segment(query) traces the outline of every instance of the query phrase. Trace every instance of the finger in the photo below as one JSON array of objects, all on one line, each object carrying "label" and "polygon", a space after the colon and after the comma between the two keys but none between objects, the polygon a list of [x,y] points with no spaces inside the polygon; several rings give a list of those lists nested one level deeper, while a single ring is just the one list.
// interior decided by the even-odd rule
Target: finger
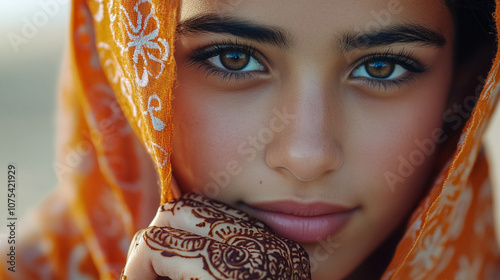
[{"label": "finger", "polygon": [[147,248],[143,244],[142,237],[145,231],[146,230],[141,230],[135,235],[132,243],[129,248],[127,260],[125,267],[122,272],[121,280],[128,280],[141,279],[148,280],[157,279],[157,275],[152,267],[151,262]]},{"label": "finger", "polygon": [[130,280],[141,279],[157,279],[158,276],[165,277],[172,279],[216,279],[205,269],[207,266],[205,262],[205,252],[209,242],[214,242],[203,237],[183,231],[166,227],[149,227],[141,232],[139,237],[131,247],[128,260],[122,274],[122,279]]},{"label": "finger", "polygon": [[[233,246],[208,238],[180,230],[169,228],[152,227],[145,233],[144,238],[145,242],[152,250],[157,252],[153,259],[153,266],[157,275],[167,275],[173,279],[187,279],[191,278],[212,279],[278,279],[263,277],[268,274],[267,265],[267,257],[261,252],[252,252],[244,247]],[[167,261],[170,265],[165,265]]]},{"label": "finger", "polygon": [[164,205],[160,208],[155,219],[151,225],[160,226],[168,226],[194,232],[198,234],[218,239],[223,237],[225,232],[232,233],[259,232],[263,233],[271,230],[263,223],[245,213],[226,204],[206,198],[194,193],[184,194],[181,198]]},{"label": "finger", "polygon": [[251,223],[255,223],[254,226],[264,228],[265,226],[263,223],[248,215],[248,214],[229,205],[216,200],[210,199],[198,194],[194,193],[189,193],[185,194],[179,199],[172,201],[172,203],[168,203],[163,206],[163,211],[168,211],[174,214],[180,210],[183,210],[181,206],[189,207],[196,210],[207,208],[212,209],[218,212],[225,213],[229,217],[236,219],[242,220]]},{"label": "finger", "polygon": [[140,237],[132,244],[129,258],[123,274],[129,279],[155,279],[157,275],[174,279],[306,279],[310,279],[309,261],[306,251],[295,242],[268,234],[255,233],[250,235],[234,235],[226,239],[226,243],[184,231],[166,227],[151,227],[140,232]]},{"label": "finger", "polygon": [[127,260],[130,257],[131,253],[134,249],[136,247],[139,245],[140,239],[145,230],[143,229],[144,230],[140,230],[137,232],[136,233],[132,239],[131,243],[129,247],[127,255]]}]

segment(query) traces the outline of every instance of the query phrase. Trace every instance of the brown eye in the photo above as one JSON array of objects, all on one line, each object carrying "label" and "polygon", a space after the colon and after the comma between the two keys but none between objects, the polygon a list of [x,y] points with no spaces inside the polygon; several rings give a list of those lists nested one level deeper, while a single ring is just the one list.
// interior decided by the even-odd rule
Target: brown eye
[{"label": "brown eye", "polygon": [[249,63],[250,61],[250,56],[247,54],[242,52],[234,51],[226,51],[220,54],[220,63],[227,69],[236,71],[244,69]]},{"label": "brown eye", "polygon": [[384,61],[375,61],[370,63],[365,64],[365,70],[372,78],[381,79],[385,79],[389,77],[393,74],[397,64],[393,63]]},{"label": "brown eye", "polygon": [[[225,45],[223,46],[216,46],[211,50],[207,50],[207,54],[201,55],[199,61],[207,61],[213,66],[210,72],[219,71],[219,73],[228,73],[234,77],[249,77],[247,76],[235,76],[238,75],[252,75],[257,73],[255,72],[264,72],[268,69],[261,63],[257,57],[261,55],[251,47]],[[204,55],[209,56],[209,58],[203,58]]]}]

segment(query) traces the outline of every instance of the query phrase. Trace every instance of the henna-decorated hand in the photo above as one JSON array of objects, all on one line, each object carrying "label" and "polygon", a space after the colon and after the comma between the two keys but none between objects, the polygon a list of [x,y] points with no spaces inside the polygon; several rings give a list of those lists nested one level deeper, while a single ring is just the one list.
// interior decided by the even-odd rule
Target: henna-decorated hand
[{"label": "henna-decorated hand", "polygon": [[140,231],[136,235],[130,247],[127,263],[122,275],[122,279],[132,280],[139,279],[156,279],[160,276],[175,280],[188,279],[311,279],[309,261],[307,253],[299,244],[285,238],[279,237],[272,233],[268,227],[261,222],[249,216],[245,213],[225,204],[191,193],[160,207],[150,227]]}]

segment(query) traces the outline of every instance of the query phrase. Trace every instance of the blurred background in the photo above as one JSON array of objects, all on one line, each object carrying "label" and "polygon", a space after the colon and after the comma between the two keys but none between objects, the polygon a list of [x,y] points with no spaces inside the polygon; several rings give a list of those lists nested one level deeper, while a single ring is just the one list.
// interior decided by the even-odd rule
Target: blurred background
[{"label": "blurred background", "polygon": [[24,216],[30,208],[44,198],[57,184],[57,178],[51,165],[55,158],[55,132],[56,102],[59,70],[67,36],[70,0],[0,0],[0,7],[0,181],[0,217],[4,217],[7,213],[6,205],[7,201],[7,164],[14,163],[17,168],[17,217]]},{"label": "blurred background", "polygon": [[[70,0],[0,0],[0,202],[0,218],[5,222],[7,193],[6,180],[8,163],[14,163],[17,168],[17,216],[21,217],[48,194],[58,183],[52,164],[55,158],[55,133],[56,103],[59,71],[67,37],[70,4]],[[500,177],[500,112],[497,111],[494,122],[490,124],[490,128],[487,134],[487,144],[492,156],[492,171],[496,177]]]}]

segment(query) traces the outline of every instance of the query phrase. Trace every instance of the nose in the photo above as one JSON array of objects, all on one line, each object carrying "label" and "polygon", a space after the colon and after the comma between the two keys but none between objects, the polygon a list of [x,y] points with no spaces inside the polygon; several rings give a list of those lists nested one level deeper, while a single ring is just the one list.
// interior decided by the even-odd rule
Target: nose
[{"label": "nose", "polygon": [[286,125],[282,132],[278,133],[271,143],[266,146],[265,157],[267,165],[274,169],[285,170],[301,181],[312,181],[325,174],[341,168],[343,160],[342,151],[337,138],[340,131],[336,131],[334,105],[331,92],[321,88],[320,83],[310,80],[303,83],[294,83],[290,90],[286,90],[284,95],[280,99],[281,112],[289,115],[291,120]]}]

